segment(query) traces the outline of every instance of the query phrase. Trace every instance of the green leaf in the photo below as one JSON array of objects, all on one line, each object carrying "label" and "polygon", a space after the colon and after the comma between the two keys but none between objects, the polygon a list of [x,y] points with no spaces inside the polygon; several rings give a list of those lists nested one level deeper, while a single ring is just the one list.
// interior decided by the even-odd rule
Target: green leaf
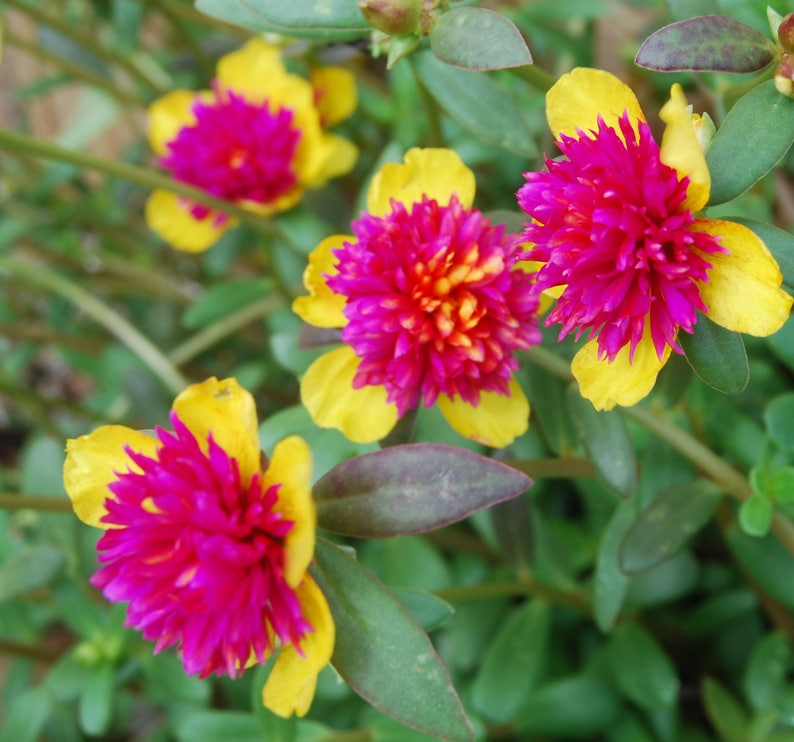
[{"label": "green leaf", "polygon": [[731,220],[748,227],[763,241],[777,262],[783,276],[783,286],[790,294],[794,294],[794,235],[770,224],[751,219],[739,217],[731,217]]},{"label": "green leaf", "polygon": [[529,497],[518,497],[491,508],[489,512],[495,535],[507,563],[519,574],[530,574],[534,548],[531,505]]},{"label": "green leaf", "polygon": [[533,157],[538,153],[525,120],[513,101],[493,80],[484,73],[460,70],[441,61],[431,52],[412,54],[411,61],[420,80],[444,111],[464,128],[484,142],[500,146],[523,157]]},{"label": "green leaf", "polygon": [[743,680],[743,687],[745,696],[755,711],[766,711],[772,708],[785,689],[788,666],[791,656],[791,650],[787,637],[778,631],[767,635],[756,644],[746,668]]},{"label": "green leaf", "polygon": [[444,62],[463,69],[481,71],[515,67],[532,64],[531,54],[521,33],[511,20],[491,10],[474,7],[453,8],[440,16],[430,34],[430,46],[435,55]]},{"label": "green leaf", "polygon": [[488,647],[472,689],[472,702],[475,709],[491,722],[504,723],[513,717],[542,676],[545,663],[551,620],[550,608],[545,602],[529,601],[509,615]]},{"label": "green leaf", "polygon": [[29,688],[13,698],[13,703],[8,705],[3,725],[0,731],[0,742],[37,742],[50,714],[54,708],[54,700],[52,695],[46,687],[38,686]]},{"label": "green leaf", "polygon": [[794,610],[794,594],[791,587],[794,582],[794,558],[773,534],[760,538],[748,536],[735,524],[725,531],[725,538],[731,552],[741,568],[758,587],[790,610]]},{"label": "green leaf", "polygon": [[705,709],[710,721],[725,742],[748,742],[747,729],[749,722],[748,716],[745,710],[741,705],[722,685],[715,680],[707,677],[702,681],[701,688]]},{"label": "green leaf", "polygon": [[620,614],[631,578],[620,569],[619,550],[625,534],[636,518],[636,507],[634,501],[624,501],[619,503],[612,516],[603,531],[596,561],[593,590],[593,610],[596,623],[600,630],[606,632],[611,630]]},{"label": "green leaf", "polygon": [[409,727],[444,740],[468,742],[474,738],[474,733],[443,663],[425,633],[400,603],[371,573],[333,544],[321,539],[317,542],[315,566],[311,569],[330,606],[337,631],[332,664],[347,683],[370,704]]},{"label": "green leaf", "polygon": [[392,590],[395,596],[412,615],[425,631],[431,631],[439,626],[455,613],[454,609],[449,603],[426,591],[416,589],[396,588]]},{"label": "green leaf", "polygon": [[738,100],[724,120],[706,153],[706,159],[712,182],[709,205],[719,204],[732,200],[746,191],[771,170],[789,150],[794,136],[794,101],[781,95],[775,88],[773,81],[766,81]]},{"label": "green leaf", "polygon": [[669,708],[674,704],[678,696],[680,685],[674,666],[662,648],[652,636],[636,624],[627,623],[618,627],[612,635],[608,648],[611,672],[617,686],[625,697],[644,709],[653,710]]},{"label": "green leaf", "polygon": [[517,496],[528,490],[532,482],[526,475],[501,463],[466,450],[440,444],[406,444],[362,455],[338,465],[319,480],[313,490],[320,526],[333,532],[360,537],[380,537],[426,532],[459,520],[479,510]]},{"label": "green leaf", "polygon": [[106,663],[94,668],[85,678],[79,702],[79,721],[81,729],[89,736],[100,736],[106,733],[112,720],[115,683],[114,667]]},{"label": "green leaf", "polygon": [[703,382],[726,394],[735,394],[743,391],[749,380],[749,366],[743,340],[740,334],[728,330],[711,321],[707,316],[700,314],[692,334],[681,332],[678,337],[688,363]]},{"label": "green leaf", "polygon": [[582,674],[553,682],[539,689],[527,700],[518,716],[514,721],[514,726],[520,734],[519,739],[541,737],[597,739],[602,731],[610,727],[619,715],[621,708],[620,700],[604,678],[588,674]]},{"label": "green leaf", "polygon": [[29,438],[22,451],[20,463],[20,478],[19,487],[21,492],[34,495],[65,495],[62,472],[65,455],[63,440],[43,435],[34,435]]},{"label": "green leaf", "polygon": [[626,428],[625,422],[619,411],[597,411],[590,402],[581,396],[575,384],[568,387],[567,404],[572,420],[580,439],[600,478],[611,491],[622,497],[631,498],[635,492],[637,481],[635,450]]},{"label": "green leaf", "polygon": [[709,522],[720,501],[721,494],[711,482],[704,480],[695,480],[691,482],[671,487],[660,493],[651,504],[640,512],[623,540],[620,552],[621,567],[626,574],[635,574],[648,571],[676,553],[692,535]]},{"label": "green leaf", "polygon": [[794,391],[777,396],[773,399],[764,412],[764,420],[770,435],[781,447],[787,450],[794,449]]},{"label": "green leaf", "polygon": [[234,742],[262,742],[262,733],[258,722],[252,714],[234,711],[198,711],[183,716],[176,729],[176,737],[179,742],[218,742],[218,740],[234,740]]},{"label": "green leaf", "polygon": [[769,532],[774,511],[774,503],[770,498],[762,494],[757,494],[742,503],[739,512],[739,523],[743,531],[750,536],[760,537],[765,536]]},{"label": "green leaf", "polygon": [[567,382],[537,364],[528,363],[523,370],[529,381],[528,395],[531,403],[533,425],[539,424],[543,437],[549,446],[558,456],[572,455],[578,449],[578,437],[573,425],[566,401]]},{"label": "green leaf", "polygon": [[242,27],[254,32],[275,32],[289,36],[334,41],[348,40],[368,35],[371,29],[358,8],[358,4],[350,0],[256,0],[196,0],[195,5],[198,10],[225,22]]},{"label": "green leaf", "polygon": [[182,317],[182,321],[185,327],[192,329],[200,328],[232,313],[267,296],[272,290],[270,280],[257,278],[259,279],[230,280],[214,286],[203,293],[187,308]]},{"label": "green leaf", "polygon": [[753,28],[726,16],[707,15],[680,21],[667,25],[650,35],[641,45],[634,61],[639,67],[666,72],[681,71],[754,72],[765,68],[774,58],[776,47],[767,37]]},{"label": "green leaf", "polygon": [[758,466],[750,470],[750,481],[754,491],[758,493],[763,494],[774,502],[791,502],[794,498],[794,466],[784,466],[773,469]]},{"label": "green leaf", "polygon": [[25,546],[17,552],[13,554],[0,565],[0,601],[5,601],[34,589],[42,587],[48,584],[62,573],[65,563],[65,556],[60,550],[48,545],[41,544]]}]

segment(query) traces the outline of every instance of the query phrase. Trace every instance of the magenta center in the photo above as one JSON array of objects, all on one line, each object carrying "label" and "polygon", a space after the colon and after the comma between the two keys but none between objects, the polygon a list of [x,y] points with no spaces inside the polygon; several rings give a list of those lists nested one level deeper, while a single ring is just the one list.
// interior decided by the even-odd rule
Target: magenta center
[{"label": "magenta center", "polygon": [[[212,195],[229,201],[265,205],[272,203],[291,190],[297,181],[293,163],[302,132],[293,123],[293,112],[286,108],[272,108],[267,101],[255,105],[231,90],[222,88],[216,82],[212,101],[196,100],[192,107],[195,122],[181,129],[167,145],[168,152],[160,161],[161,166],[169,170],[175,179],[203,189]],[[191,203],[190,212],[198,219],[204,219],[211,211],[207,206]],[[229,218],[216,215],[216,221],[223,223]]]}]

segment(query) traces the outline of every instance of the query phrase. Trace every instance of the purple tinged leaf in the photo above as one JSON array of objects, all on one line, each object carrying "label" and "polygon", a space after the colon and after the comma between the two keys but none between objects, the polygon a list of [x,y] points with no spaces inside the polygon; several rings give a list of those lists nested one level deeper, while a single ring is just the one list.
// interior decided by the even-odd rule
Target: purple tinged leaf
[{"label": "purple tinged leaf", "polygon": [[772,41],[755,29],[726,16],[710,15],[692,18],[667,25],[649,36],[640,47],[634,60],[638,66],[663,72],[684,71],[709,71],[741,73],[755,72],[764,68],[773,60],[776,48]]},{"label": "purple tinged leaf", "polygon": [[460,520],[477,511],[518,496],[529,489],[533,481],[523,473],[504,464],[465,450],[439,444],[407,444],[362,455],[338,465],[321,478],[313,488],[320,526],[330,531],[355,537],[382,537],[427,532]]}]

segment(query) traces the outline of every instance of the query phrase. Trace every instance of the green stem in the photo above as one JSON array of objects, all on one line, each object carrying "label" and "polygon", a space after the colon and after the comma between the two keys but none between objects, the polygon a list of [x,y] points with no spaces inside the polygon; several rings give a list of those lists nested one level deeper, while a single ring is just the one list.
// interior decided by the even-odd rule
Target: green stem
[{"label": "green stem", "polygon": [[[63,72],[72,77],[104,91],[121,104],[124,109],[146,105],[146,99],[138,95],[129,95],[124,93],[110,80],[82,66],[60,56],[35,43],[24,39],[6,28],[4,32],[6,42],[26,51],[31,54],[53,63]],[[128,117],[130,121],[134,121],[133,117]]]},{"label": "green stem", "polygon": [[187,381],[164,354],[123,317],[108,306],[71,281],[55,274],[43,267],[11,258],[0,258],[0,273],[5,272],[27,284],[48,290],[60,295],[73,303],[107,330],[138,356],[165,385],[174,393],[178,393],[187,385]]},{"label": "green stem", "polygon": [[585,458],[570,456],[560,458],[538,459],[505,459],[503,463],[532,477],[539,478],[590,478],[595,476],[595,471],[591,461]]},{"label": "green stem", "polygon": [[[752,488],[745,477],[694,436],[679,427],[658,411],[639,406],[621,408],[622,414],[638,423],[664,441],[696,465],[699,469],[710,477],[727,494],[740,501],[746,500],[753,495]],[[565,361],[544,348],[536,347],[524,353],[528,359],[566,380],[573,380],[569,364]],[[793,556],[794,554],[794,523],[788,518],[779,513],[774,514],[772,526],[773,532]]]},{"label": "green stem", "polygon": [[472,585],[458,586],[434,591],[435,595],[444,600],[452,602],[459,602],[475,600],[492,597],[534,597],[547,600],[558,605],[566,605],[584,614],[589,614],[591,609],[587,597],[584,593],[562,591],[542,584],[528,577],[518,581],[491,582]]},{"label": "green stem", "polygon": [[201,68],[204,75],[207,79],[212,79],[214,72],[215,62],[204,51],[201,45],[187,27],[184,18],[178,16],[170,6],[166,3],[160,2],[156,2],[157,9],[168,21],[180,36]]},{"label": "green stem", "polygon": [[41,512],[64,513],[73,513],[73,509],[71,501],[62,497],[58,497],[31,495],[21,495],[9,493],[0,493],[0,509],[7,510],[13,510],[28,509]]},{"label": "green stem", "polygon": [[511,68],[508,70],[541,91],[548,91],[558,80],[550,73],[534,64]]},{"label": "green stem", "polygon": [[0,654],[26,658],[38,661],[51,662],[55,661],[60,657],[60,653],[52,648],[37,644],[17,642],[12,640],[4,639],[0,639]]},{"label": "green stem", "polygon": [[118,53],[114,50],[97,43],[93,35],[85,34],[65,23],[58,17],[45,12],[20,0],[5,0],[7,5],[13,7],[26,14],[39,23],[47,25],[57,30],[59,34],[73,41],[96,56],[107,60],[124,70],[133,78],[146,85],[161,95],[167,93],[169,89],[150,77],[133,63],[128,55]]},{"label": "green stem", "polygon": [[171,362],[177,366],[182,366],[196,357],[226,337],[235,333],[253,321],[265,316],[282,304],[280,297],[273,295],[268,296],[218,320],[192,336],[175,348],[169,355]]},{"label": "green stem", "polygon": [[0,150],[6,150],[12,154],[25,153],[46,159],[69,163],[79,167],[97,171],[112,177],[117,177],[149,189],[164,189],[177,194],[248,223],[263,231],[277,232],[278,228],[272,221],[263,219],[231,203],[212,197],[202,190],[174,180],[167,175],[151,169],[137,166],[121,161],[104,159],[85,152],[65,148],[53,143],[23,134],[0,128]]}]

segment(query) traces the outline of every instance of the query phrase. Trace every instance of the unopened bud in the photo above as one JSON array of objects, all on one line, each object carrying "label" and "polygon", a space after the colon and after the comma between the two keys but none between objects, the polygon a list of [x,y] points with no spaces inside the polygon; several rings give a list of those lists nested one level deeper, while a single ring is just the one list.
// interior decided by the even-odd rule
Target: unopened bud
[{"label": "unopened bud", "polygon": [[422,7],[422,0],[359,0],[359,8],[372,27],[391,36],[401,36],[415,33],[419,25]]},{"label": "unopened bud", "polygon": [[779,42],[783,49],[788,52],[794,52],[794,13],[790,13],[783,17],[778,28],[777,33]]},{"label": "unopened bud", "polygon": [[784,52],[773,73],[775,86],[779,93],[790,98],[794,98],[794,56],[788,52]]}]

